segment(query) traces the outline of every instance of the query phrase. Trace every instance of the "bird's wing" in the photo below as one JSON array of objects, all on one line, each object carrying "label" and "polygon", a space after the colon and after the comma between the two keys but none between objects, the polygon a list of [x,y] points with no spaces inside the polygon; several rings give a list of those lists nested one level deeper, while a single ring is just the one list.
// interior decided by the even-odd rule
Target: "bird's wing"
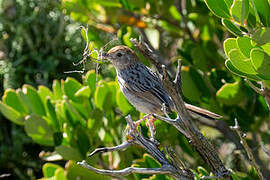
[{"label": "bird's wing", "polygon": [[120,84],[131,91],[134,91],[134,93],[142,93],[147,92],[149,95],[149,93],[153,95],[152,97],[149,97],[151,101],[151,98],[156,97],[160,103],[161,106],[164,102],[168,108],[172,106],[172,102],[169,96],[163,87],[161,82],[159,78],[153,71],[142,64],[137,64],[133,67],[128,69],[122,70],[119,74],[120,77],[119,82]]}]

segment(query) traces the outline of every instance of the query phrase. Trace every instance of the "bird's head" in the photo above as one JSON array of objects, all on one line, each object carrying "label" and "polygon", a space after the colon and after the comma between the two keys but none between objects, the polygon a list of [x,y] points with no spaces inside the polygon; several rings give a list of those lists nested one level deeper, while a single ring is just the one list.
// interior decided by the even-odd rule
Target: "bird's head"
[{"label": "bird's head", "polygon": [[134,64],[138,63],[139,61],[138,57],[137,56],[129,47],[120,45],[121,46],[118,46],[111,48],[108,52],[103,54],[103,57],[109,60],[113,65],[116,69],[122,69]]}]

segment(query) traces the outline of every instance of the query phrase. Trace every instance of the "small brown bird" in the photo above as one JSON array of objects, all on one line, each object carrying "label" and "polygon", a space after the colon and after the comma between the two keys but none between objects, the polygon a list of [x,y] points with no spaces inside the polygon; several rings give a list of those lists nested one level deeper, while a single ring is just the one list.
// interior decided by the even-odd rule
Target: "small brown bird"
[{"label": "small brown bird", "polygon": [[[164,88],[158,76],[149,68],[140,62],[138,57],[131,49],[126,46],[116,46],[109,50],[108,53],[104,53],[103,56],[109,60],[115,68],[117,72],[117,76],[119,85],[121,90],[129,102],[139,111],[148,114],[163,114],[162,106],[164,103],[168,112],[174,110],[174,105],[170,97]],[[198,115],[204,117],[204,118],[217,119],[221,118],[221,116],[201,108],[188,104],[186,104],[186,108],[188,109],[192,116],[198,117]]]}]

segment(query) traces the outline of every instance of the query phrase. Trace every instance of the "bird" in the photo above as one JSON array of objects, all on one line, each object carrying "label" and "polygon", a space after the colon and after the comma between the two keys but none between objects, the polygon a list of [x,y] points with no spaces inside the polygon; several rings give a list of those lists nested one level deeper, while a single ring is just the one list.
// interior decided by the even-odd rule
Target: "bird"
[{"label": "bird", "polygon": [[[110,49],[107,53],[103,53],[103,57],[109,60],[112,64],[116,70],[117,77],[118,83],[122,92],[128,101],[140,112],[144,113],[148,115],[155,114],[161,115],[164,114],[164,110],[161,110],[165,103],[166,112],[171,112],[175,109],[174,104],[171,98],[168,93],[163,86],[159,76],[155,73],[148,67],[144,65],[134,51],[128,47],[123,45],[119,45]],[[192,117],[201,117],[209,119],[220,119],[222,116],[209,111],[187,103],[185,103],[185,106],[190,113]],[[144,116],[148,118],[150,116]]]}]

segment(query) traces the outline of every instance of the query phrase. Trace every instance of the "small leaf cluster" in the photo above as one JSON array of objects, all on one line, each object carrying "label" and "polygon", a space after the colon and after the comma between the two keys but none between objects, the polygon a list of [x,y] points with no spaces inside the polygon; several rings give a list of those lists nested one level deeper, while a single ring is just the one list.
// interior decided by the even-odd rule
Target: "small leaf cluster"
[{"label": "small leaf cluster", "polygon": [[225,63],[226,67],[233,73],[239,76],[244,77],[250,80],[259,81],[263,81],[269,88],[270,70],[269,72],[270,64],[270,50],[269,46],[270,38],[270,20],[269,16],[270,12],[270,5],[268,1],[262,0],[234,0],[222,0],[217,2],[212,0],[204,0],[210,10],[218,17],[222,18],[222,23],[230,32],[234,34],[238,38],[229,38],[224,41],[224,49],[225,53],[228,58]]}]

